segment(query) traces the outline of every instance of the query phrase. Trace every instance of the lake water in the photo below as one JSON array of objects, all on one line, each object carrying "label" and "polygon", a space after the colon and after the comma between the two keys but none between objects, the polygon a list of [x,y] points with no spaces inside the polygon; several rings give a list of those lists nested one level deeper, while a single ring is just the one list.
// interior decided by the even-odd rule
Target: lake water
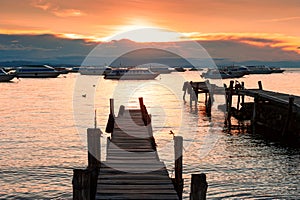
[{"label": "lake water", "polygon": [[[72,177],[74,168],[85,168],[87,164],[86,139],[86,128],[94,127],[94,109],[97,110],[97,125],[101,130],[105,130],[109,109],[109,98],[115,98],[115,112],[117,113],[120,105],[133,108],[138,106],[138,97],[144,97],[145,104],[152,115],[154,135],[156,139],[160,158],[167,166],[170,176],[174,176],[174,157],[172,136],[168,133],[172,130],[177,135],[182,135],[184,139],[184,198],[188,199],[190,183],[190,177],[192,173],[206,173],[209,186],[207,195],[209,199],[227,198],[232,199],[297,199],[300,195],[299,187],[300,173],[299,167],[300,155],[300,149],[283,145],[267,140],[262,137],[244,132],[233,131],[229,134],[223,131],[224,114],[217,110],[217,104],[223,104],[224,97],[217,97],[213,109],[211,118],[206,117],[203,106],[204,96],[199,97],[200,102],[197,111],[182,100],[182,82],[193,80],[200,80],[198,72],[186,72],[161,75],[155,80],[145,81],[114,81],[92,76],[82,76],[78,74],[70,74],[53,79],[17,79],[10,83],[0,83],[1,94],[0,99],[1,107],[0,126],[0,199],[72,199]],[[260,75],[251,75],[237,80],[244,81],[247,88],[257,88],[257,81],[262,80],[264,89],[300,95],[300,71],[296,69],[291,69],[282,74]],[[102,158],[105,158],[105,142],[109,134],[104,133],[101,141],[102,149]],[[228,84],[229,80],[223,82]]]}]

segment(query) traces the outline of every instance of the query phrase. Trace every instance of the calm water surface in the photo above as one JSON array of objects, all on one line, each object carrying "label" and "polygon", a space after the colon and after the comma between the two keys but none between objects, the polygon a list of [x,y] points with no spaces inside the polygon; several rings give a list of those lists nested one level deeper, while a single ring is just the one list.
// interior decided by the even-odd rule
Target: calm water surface
[{"label": "calm water surface", "polygon": [[[113,81],[91,76],[81,76],[77,74],[70,74],[54,79],[25,79],[15,80],[11,83],[0,83],[1,96],[0,137],[0,199],[72,199],[72,174],[74,168],[84,168],[87,164],[85,129],[94,126],[94,108],[97,108],[97,123],[101,130],[105,129],[109,108],[108,103],[110,98],[115,98],[115,111],[121,105],[128,107],[137,107],[137,98],[143,96],[146,105],[152,115],[154,134],[157,142],[160,158],[166,163],[170,176],[173,176],[173,162],[174,158],[172,136],[168,134],[170,130],[184,137],[184,198],[188,198],[191,173],[206,173],[209,186],[208,191],[208,199],[226,198],[231,199],[296,199],[300,197],[299,184],[300,174],[299,170],[300,152],[299,148],[284,146],[244,132],[233,131],[229,134],[223,131],[224,114],[216,109],[217,104],[213,109],[212,118],[206,117],[203,108],[204,97],[200,96],[198,111],[183,102],[181,88],[184,80],[201,80],[196,72],[186,72],[162,75],[157,80],[145,81]],[[262,75],[252,75],[238,80],[245,82],[247,88],[256,88],[258,79],[262,81],[265,89],[300,95],[300,71],[290,70],[282,74]],[[102,158],[105,158],[105,144],[106,138],[109,134],[104,133],[102,143]],[[216,97],[216,104],[223,102],[223,97]]]}]

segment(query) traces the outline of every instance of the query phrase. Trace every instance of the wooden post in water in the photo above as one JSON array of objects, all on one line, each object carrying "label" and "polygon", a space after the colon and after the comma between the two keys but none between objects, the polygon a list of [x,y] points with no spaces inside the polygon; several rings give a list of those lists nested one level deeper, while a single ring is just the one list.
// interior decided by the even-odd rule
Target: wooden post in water
[{"label": "wooden post in water", "polygon": [[110,101],[110,115],[111,113],[114,117],[114,99],[111,98]]},{"label": "wooden post in water", "polygon": [[113,130],[115,121],[114,108],[114,99],[110,99],[110,112],[108,121],[106,127],[105,132],[110,133],[113,135]]},{"label": "wooden post in water", "polygon": [[118,116],[119,117],[123,116],[125,110],[125,106],[123,105],[121,105],[119,109]]},{"label": "wooden post in water", "polygon": [[195,97],[194,98],[195,94],[193,87],[192,88],[193,83],[194,82],[190,81],[190,85],[188,89],[189,91],[188,92],[190,96],[190,107],[192,110],[192,104]]},{"label": "wooden post in water", "polygon": [[[245,100],[245,95],[243,95],[241,96],[242,106],[244,104]],[[245,89],[244,82],[241,82],[241,84],[242,88],[240,88],[244,90]]]},{"label": "wooden post in water", "polygon": [[72,182],[73,186],[73,200],[89,200],[91,199],[90,186],[90,170],[86,169],[74,169],[73,172],[73,178]]},{"label": "wooden post in water", "polygon": [[99,128],[88,128],[87,130],[87,134],[88,152],[88,166],[89,168],[100,167],[101,154],[100,151],[100,140],[101,132]]},{"label": "wooden post in water", "polygon": [[284,136],[288,131],[289,125],[291,120],[292,110],[293,112],[294,97],[289,97],[289,101],[288,108],[287,116],[282,132],[282,136]]},{"label": "wooden post in water", "polygon": [[259,90],[263,90],[262,82],[260,81],[258,81]]},{"label": "wooden post in water", "polygon": [[254,134],[256,130],[255,125],[256,127],[257,110],[258,106],[259,96],[258,94],[255,94],[254,101],[253,109],[253,113],[252,117],[251,122],[253,132]]},{"label": "wooden post in water", "polygon": [[234,81],[230,81],[230,84],[228,92],[228,98],[227,113],[227,123],[229,130],[231,127],[231,115],[232,115],[231,111],[232,103],[233,89]]},{"label": "wooden post in water", "polygon": [[191,183],[190,196],[190,200],[206,200],[206,196],[208,185],[206,180],[206,176],[203,172],[202,174],[192,174]]},{"label": "wooden post in water", "polygon": [[174,144],[175,162],[175,188],[179,197],[179,199],[182,199],[183,185],[182,170],[183,170],[182,166],[182,162],[183,144],[183,137],[181,136],[174,136]]},{"label": "wooden post in water", "polygon": [[111,140],[111,138],[109,137],[107,137],[106,150],[106,155],[108,155],[108,151]]}]

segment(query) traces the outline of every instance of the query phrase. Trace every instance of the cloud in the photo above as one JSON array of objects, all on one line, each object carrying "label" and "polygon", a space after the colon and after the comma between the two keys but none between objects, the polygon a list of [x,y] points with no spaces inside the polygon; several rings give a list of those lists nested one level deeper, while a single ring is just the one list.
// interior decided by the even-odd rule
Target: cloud
[{"label": "cloud", "polygon": [[86,14],[82,12],[82,11],[74,9],[59,9],[61,10],[55,9],[57,10],[52,10],[52,13],[59,17],[76,17],[85,15]]},{"label": "cloud", "polygon": [[289,17],[281,18],[277,18],[262,20],[258,20],[261,22],[280,22],[287,21],[296,20],[300,19],[300,16],[297,16],[293,17]]},{"label": "cloud", "polygon": [[[28,60],[35,61],[62,63],[71,63],[80,64],[83,60],[98,44],[102,45],[103,52],[99,52],[99,57],[97,57],[97,63],[104,64],[104,58],[111,55],[116,52],[122,51],[130,46],[138,48],[142,48],[142,43],[135,42],[128,40],[118,40],[102,43],[81,39],[68,39],[61,35],[53,35],[49,34],[37,35],[10,35],[0,34],[0,61]],[[198,42],[218,64],[221,63],[240,62],[252,60],[264,62],[277,61],[295,61],[299,60],[299,55],[294,51],[287,51],[283,50],[283,46],[274,46],[273,42],[280,42],[279,38],[277,40],[270,38],[234,37],[234,39],[212,40],[211,36],[209,40],[199,40]],[[134,52],[130,54],[123,55],[115,64],[126,62],[133,63],[133,55],[136,62],[151,62],[173,64],[180,61],[176,58],[172,57],[173,55],[158,50],[154,51],[144,51]],[[196,52],[195,47],[191,46],[184,42],[165,42],[161,43],[151,43],[153,48],[159,49],[178,48],[178,49],[185,48],[192,52]],[[269,45],[260,46],[248,44],[244,41],[253,42],[258,42],[267,44],[272,43],[273,46]],[[192,58],[199,58],[198,53],[197,56],[189,54],[185,57]],[[294,48],[300,51],[299,45]]]},{"label": "cloud", "polygon": [[53,4],[46,0],[33,0],[31,4],[32,6],[43,10],[51,13],[58,17],[77,17],[81,16],[86,15],[85,13],[78,9],[68,8],[62,8],[58,5]]},{"label": "cloud", "polygon": [[291,51],[296,52],[299,56],[300,54],[300,50],[296,47],[298,47],[300,42],[300,38],[292,36],[287,36],[283,34],[279,34],[259,33],[208,33],[204,34],[196,32],[186,37],[194,40],[205,41],[235,41],[241,43],[247,44],[252,46],[261,47],[281,48],[284,51]]}]

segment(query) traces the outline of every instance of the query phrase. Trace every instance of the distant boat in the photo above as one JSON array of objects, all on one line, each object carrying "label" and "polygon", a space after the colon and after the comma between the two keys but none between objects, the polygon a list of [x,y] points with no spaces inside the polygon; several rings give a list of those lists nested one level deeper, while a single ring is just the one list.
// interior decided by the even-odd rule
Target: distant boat
[{"label": "distant boat", "polygon": [[235,75],[239,74],[248,75],[250,74],[250,70],[245,66],[241,65],[231,65],[227,66],[219,66],[218,69],[230,74],[234,73]]},{"label": "distant boat", "polygon": [[182,67],[175,67],[175,69],[174,67],[175,71],[180,72],[185,72],[186,70]]},{"label": "distant boat", "polygon": [[24,78],[55,78],[60,75],[60,72],[54,69],[54,68],[47,65],[23,65],[25,66],[17,67],[16,70],[17,77]]},{"label": "distant boat", "polygon": [[258,65],[256,66],[246,66],[249,70],[250,74],[268,74],[272,73],[272,70],[268,67],[264,65]]},{"label": "distant boat", "polygon": [[204,69],[200,68],[193,67],[188,70],[190,71],[204,71],[202,70]]},{"label": "distant boat", "polygon": [[244,76],[244,74],[243,73],[239,73],[229,72],[228,73],[222,70],[210,69],[207,70],[209,71],[202,73],[202,77],[206,78],[215,79],[220,79],[220,78],[224,79],[229,78],[239,78]]},{"label": "distant boat", "polygon": [[16,77],[16,74],[14,73],[10,73],[5,71],[4,69],[0,68],[0,82],[7,82],[11,80]]},{"label": "distant boat", "polygon": [[167,67],[163,66],[150,66],[149,68],[152,72],[162,74],[167,74],[172,72],[173,71],[175,70],[171,70]]},{"label": "distant boat", "polygon": [[104,75],[108,73],[112,70],[110,67],[81,67],[79,70],[80,74],[83,75]]},{"label": "distant boat", "polygon": [[155,73],[146,68],[129,68],[131,69],[125,68],[119,68],[117,69],[113,69],[108,73],[104,75],[104,78],[107,79],[115,79],[120,80],[118,79],[125,80],[147,80],[154,79],[160,74],[156,73]]},{"label": "distant boat", "polygon": [[55,70],[59,72],[61,73],[59,74],[67,74],[72,70],[64,67],[54,67]]},{"label": "distant boat", "polygon": [[282,73],[286,70],[276,67],[270,67],[271,71],[271,73]]}]

